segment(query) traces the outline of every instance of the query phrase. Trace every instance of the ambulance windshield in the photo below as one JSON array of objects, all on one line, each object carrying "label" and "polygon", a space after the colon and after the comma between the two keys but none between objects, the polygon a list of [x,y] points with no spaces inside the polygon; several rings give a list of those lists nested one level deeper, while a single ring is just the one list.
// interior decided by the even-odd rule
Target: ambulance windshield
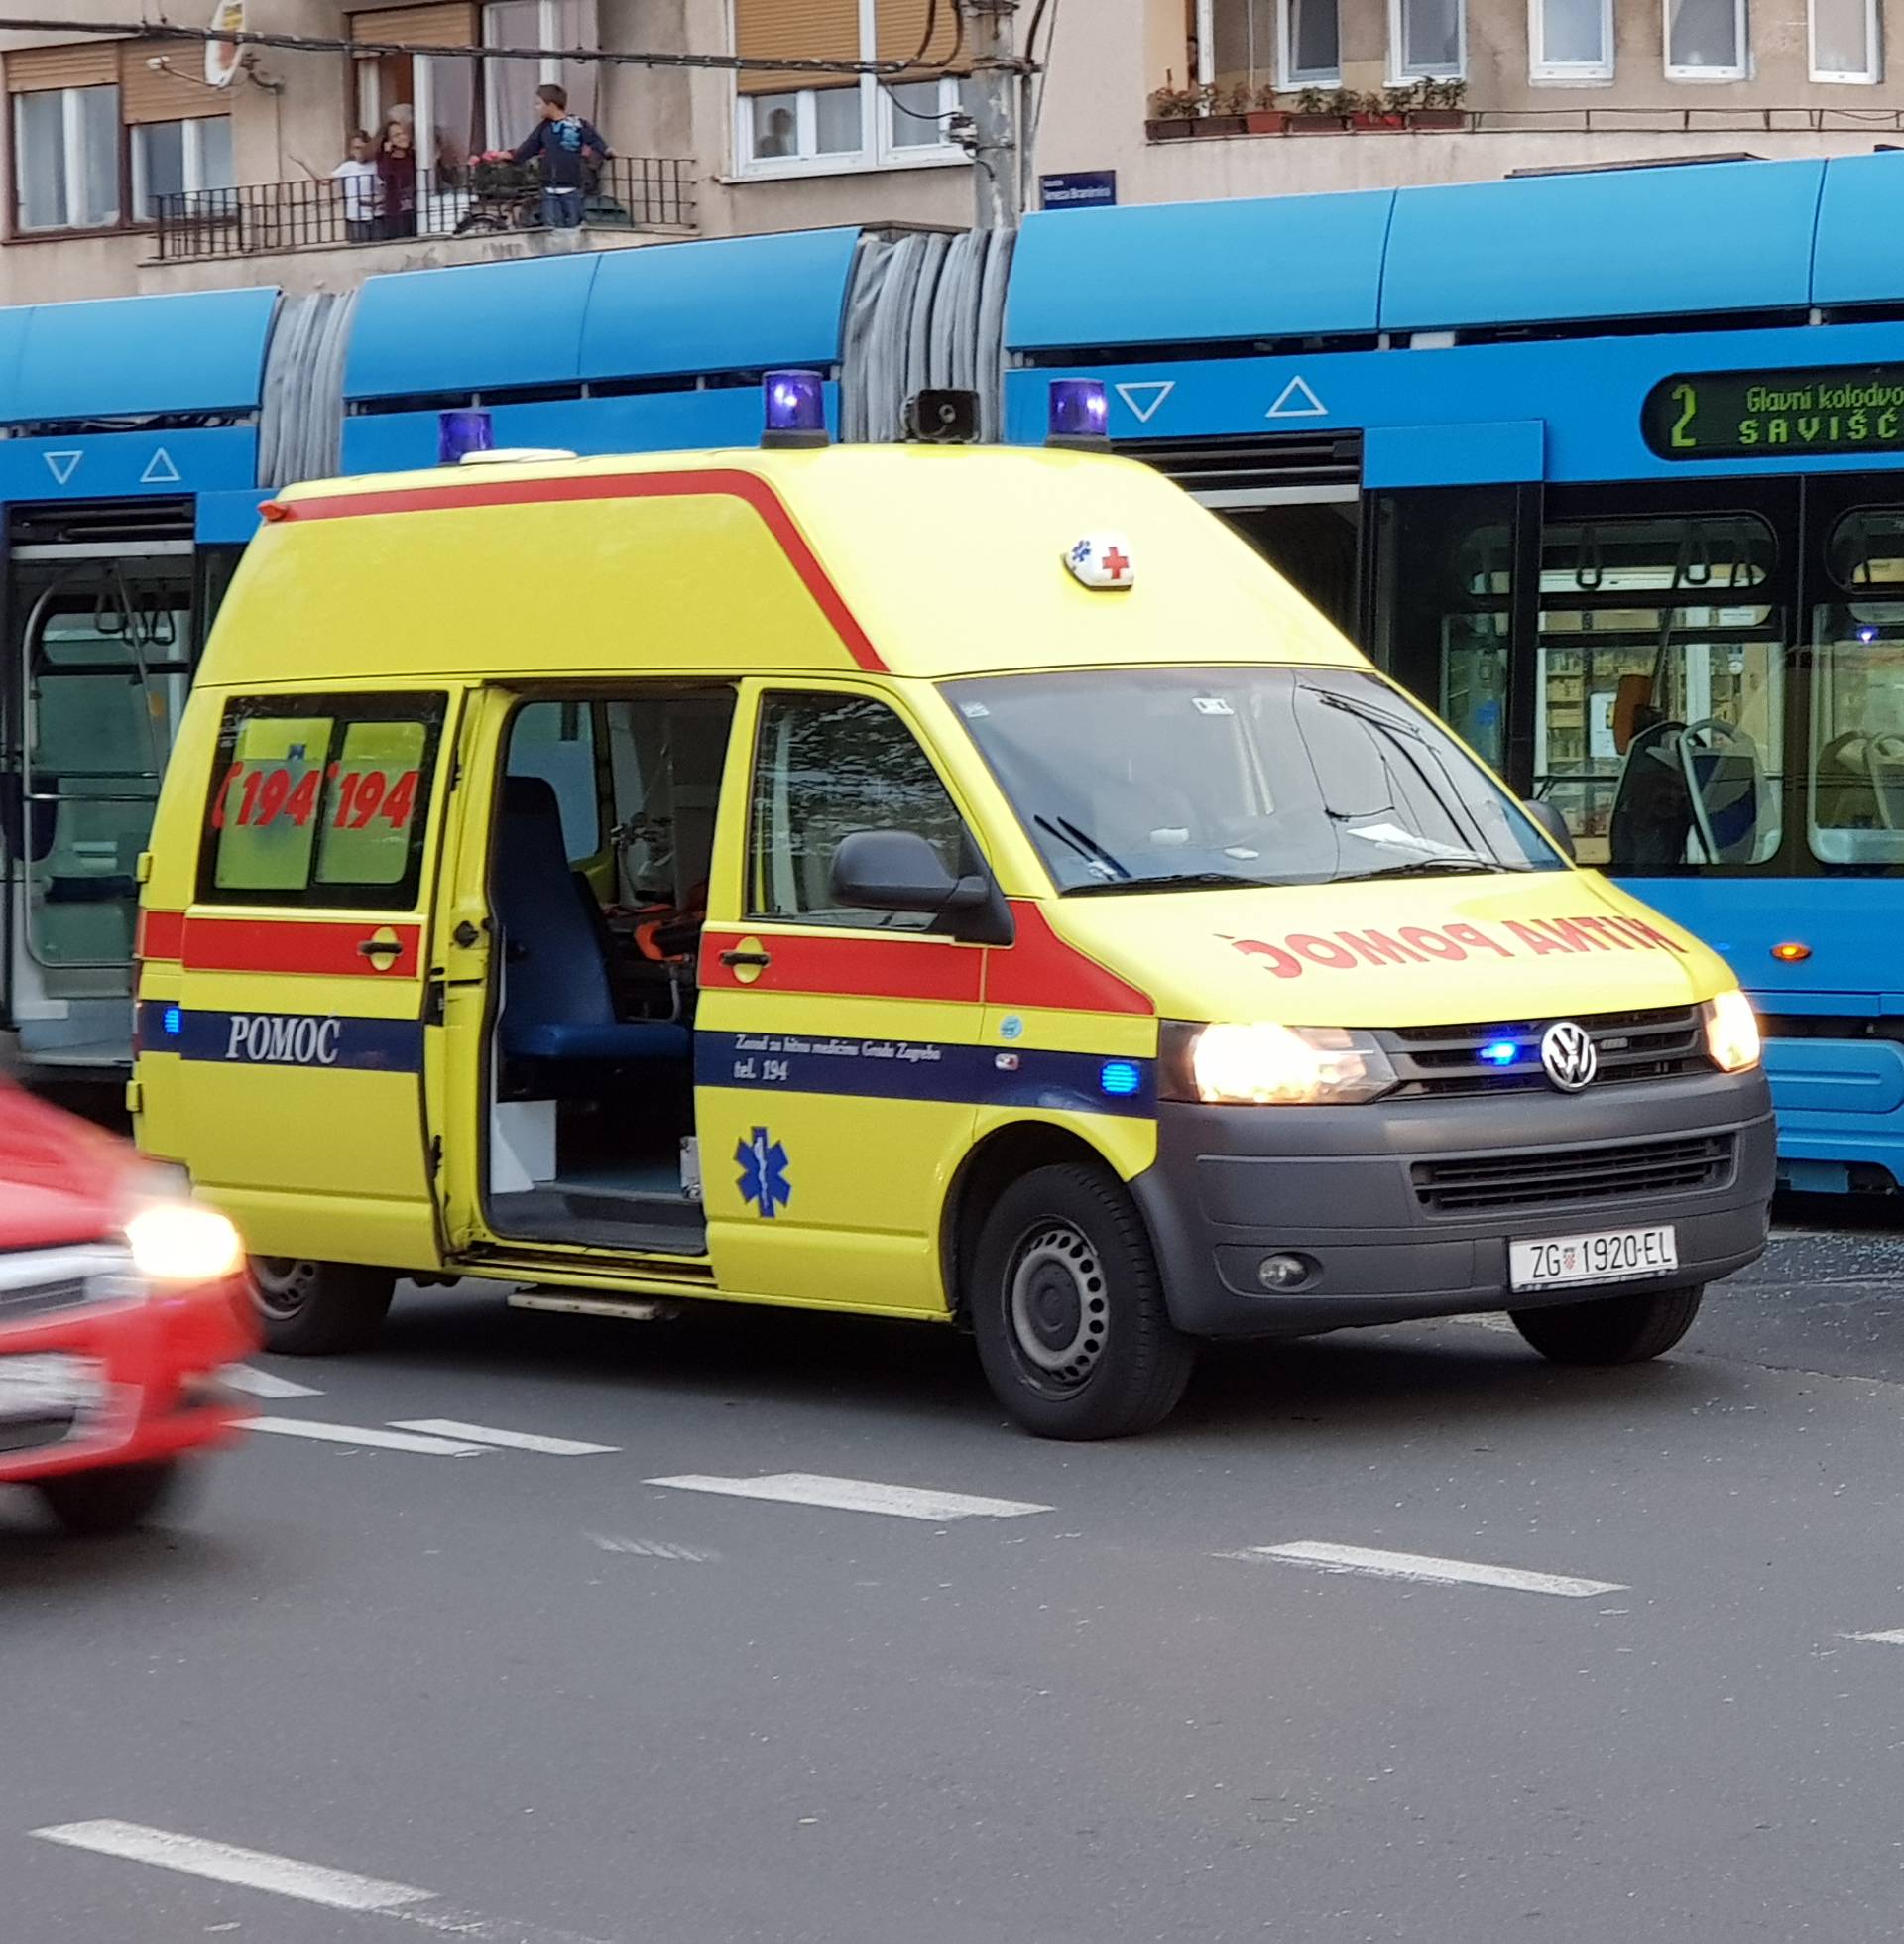
[{"label": "ambulance windshield", "polygon": [[943,687],[1065,893],[1334,883],[1405,877],[1522,872],[1566,868],[1523,812],[1439,724],[1373,676],[1356,669],[1262,667],[1101,670],[963,679]]}]

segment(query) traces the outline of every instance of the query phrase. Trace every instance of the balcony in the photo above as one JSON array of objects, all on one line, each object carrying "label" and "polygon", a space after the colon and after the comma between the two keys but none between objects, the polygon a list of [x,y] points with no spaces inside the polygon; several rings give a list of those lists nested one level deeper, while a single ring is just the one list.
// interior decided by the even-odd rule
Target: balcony
[{"label": "balcony", "polygon": [[[524,238],[542,229],[539,186],[524,172],[478,165],[457,171],[417,171],[412,206],[404,209],[347,197],[344,184],[330,180],[306,180],[170,194],[159,199],[154,226],[157,262],[168,264],[207,262],[306,250],[402,243],[411,240]],[[678,158],[613,157],[594,171],[582,210],[585,229],[679,234],[694,226],[693,164]]]}]

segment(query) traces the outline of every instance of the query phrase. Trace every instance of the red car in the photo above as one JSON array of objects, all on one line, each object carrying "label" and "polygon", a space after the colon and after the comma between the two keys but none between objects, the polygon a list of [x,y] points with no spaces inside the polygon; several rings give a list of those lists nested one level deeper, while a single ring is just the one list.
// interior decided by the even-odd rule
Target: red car
[{"label": "red car", "polygon": [[242,1245],[228,1220],[172,1192],[121,1140],[0,1081],[0,1482],[31,1486],[63,1526],[96,1533],[133,1526],[161,1506],[176,1483],[186,1455],[226,1439],[248,1408],[218,1381],[221,1367],[255,1350],[258,1341],[240,1276]]}]

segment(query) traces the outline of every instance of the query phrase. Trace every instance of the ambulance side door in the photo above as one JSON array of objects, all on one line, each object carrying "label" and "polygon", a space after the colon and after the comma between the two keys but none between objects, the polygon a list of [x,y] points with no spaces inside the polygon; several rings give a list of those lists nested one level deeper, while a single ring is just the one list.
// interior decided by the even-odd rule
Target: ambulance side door
[{"label": "ambulance side door", "polygon": [[984,947],[927,930],[924,916],[841,909],[831,890],[831,860],[841,838],[856,829],[911,829],[926,837],[955,871],[965,827],[960,810],[895,697],[869,684],[811,679],[749,683],[737,713],[700,972],[696,1040],[696,1118],[710,1256],[723,1290],[821,1306],[906,1313],[943,1309],[938,1218],[951,1180],[973,1138],[983,1018]]},{"label": "ambulance side door", "polygon": [[177,1002],[141,1003],[143,1055],[178,1056],[183,1157],[200,1187],[239,1221],[253,1253],[420,1268],[437,1260],[431,1142],[424,1101],[428,916],[455,734],[456,699],[441,689],[237,694],[225,698],[202,817],[196,885],[187,911],[157,928],[175,934],[180,962]]}]

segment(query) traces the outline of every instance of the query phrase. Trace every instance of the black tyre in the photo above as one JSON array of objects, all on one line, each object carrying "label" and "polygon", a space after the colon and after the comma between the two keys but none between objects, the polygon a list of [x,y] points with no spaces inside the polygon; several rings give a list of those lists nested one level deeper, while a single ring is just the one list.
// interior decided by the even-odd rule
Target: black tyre
[{"label": "black tyre", "polygon": [[39,1481],[36,1489],[43,1503],[63,1528],[76,1535],[103,1535],[124,1531],[144,1523],[167,1504],[177,1490],[182,1469],[178,1459],[67,1474]]},{"label": "black tyre", "polygon": [[266,1349],[282,1354],[313,1356],[342,1354],[372,1348],[379,1335],[395,1289],[392,1273],[361,1266],[307,1260],[254,1257],[248,1262],[248,1280],[254,1308],[262,1324]]},{"label": "black tyre", "polygon": [[1676,1291],[1608,1297],[1509,1313],[1521,1336],[1545,1358],[1562,1365],[1606,1366],[1646,1361],[1666,1353],[1684,1338],[1698,1315],[1704,1293],[1703,1285]]},{"label": "black tyre", "polygon": [[1194,1363],[1195,1345],[1171,1325],[1147,1232],[1130,1196],[1108,1172],[1090,1165],[1066,1163],[1039,1167],[1008,1186],[983,1220],[963,1291],[983,1367],[996,1397],[1016,1422],[1037,1435],[1070,1440],[1102,1439],[1139,1433],[1161,1422],[1179,1400]]}]

